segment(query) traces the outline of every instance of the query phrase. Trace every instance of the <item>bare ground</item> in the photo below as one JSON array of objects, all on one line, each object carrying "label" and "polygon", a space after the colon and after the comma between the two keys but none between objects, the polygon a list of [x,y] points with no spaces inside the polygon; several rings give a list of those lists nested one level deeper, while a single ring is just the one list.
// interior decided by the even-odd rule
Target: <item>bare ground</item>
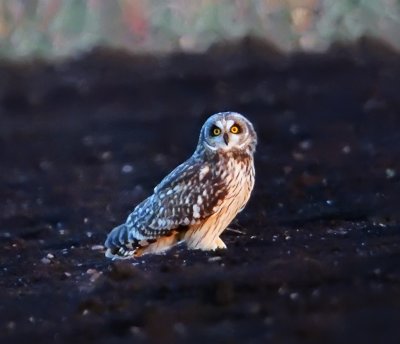
[{"label": "bare ground", "polygon": [[[260,342],[397,343],[400,337],[400,56],[377,42],[361,41],[353,46],[332,48],[327,54],[285,56],[258,42],[249,40],[237,45],[217,47],[204,55],[177,55],[166,57],[134,57],[122,52],[99,50],[78,58],[51,64],[37,61],[15,65],[4,61],[0,66],[0,193],[0,341],[7,343],[26,342],[110,343],[125,342],[189,342],[256,343]],[[232,109],[246,114],[255,125],[260,141],[256,157],[256,187],[250,203],[224,235],[229,250],[211,253],[175,249],[164,256],[146,256],[136,262],[113,262],[106,260],[100,246],[111,227],[122,222],[135,205],[149,194],[160,179],[193,152],[202,122],[211,113]]]}]

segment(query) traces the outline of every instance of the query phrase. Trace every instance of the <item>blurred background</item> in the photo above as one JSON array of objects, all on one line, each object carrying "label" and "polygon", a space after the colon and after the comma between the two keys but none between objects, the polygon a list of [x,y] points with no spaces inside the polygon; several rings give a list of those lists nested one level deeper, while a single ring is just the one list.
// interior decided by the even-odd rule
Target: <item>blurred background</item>
[{"label": "blurred background", "polygon": [[249,35],[264,38],[284,51],[324,51],[334,41],[351,41],[366,35],[382,39],[397,49],[400,49],[400,0],[255,0],[251,1],[231,0],[198,0],[194,1],[180,0],[117,0],[113,1],[97,0],[0,0],[0,57],[14,58],[39,57],[49,58],[73,55],[99,45],[122,47],[134,52],[146,52],[165,53],[176,51],[202,52],[214,43],[226,40],[238,39]]}]

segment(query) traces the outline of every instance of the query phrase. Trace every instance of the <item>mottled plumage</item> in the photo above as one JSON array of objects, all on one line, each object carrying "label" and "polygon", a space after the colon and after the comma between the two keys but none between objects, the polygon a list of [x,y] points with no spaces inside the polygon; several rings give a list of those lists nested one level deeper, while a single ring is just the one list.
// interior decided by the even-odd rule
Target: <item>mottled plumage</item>
[{"label": "mottled plumage", "polygon": [[135,257],[148,253],[160,253],[183,241],[191,249],[213,250],[227,247],[219,237],[236,215],[246,205],[254,185],[254,171],[253,156],[257,140],[252,124],[242,115],[232,112],[225,112],[212,115],[202,127],[198,145],[193,155],[186,161],[177,167],[156,186],[153,194],[138,205],[128,217],[125,223],[113,229],[108,236],[105,245],[107,249],[106,256],[112,258],[126,258]]}]

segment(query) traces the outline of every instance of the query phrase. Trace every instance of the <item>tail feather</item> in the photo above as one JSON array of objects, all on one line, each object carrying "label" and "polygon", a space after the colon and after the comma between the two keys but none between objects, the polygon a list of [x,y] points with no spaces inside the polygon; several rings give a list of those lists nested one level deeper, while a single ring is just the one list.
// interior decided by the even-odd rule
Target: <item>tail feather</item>
[{"label": "tail feather", "polygon": [[157,238],[140,240],[130,238],[128,227],[124,223],[122,225],[115,227],[109,234],[105,242],[105,246],[107,249],[105,255],[107,258],[118,259],[126,259],[134,257],[138,257],[148,253],[158,254],[167,250],[181,241],[184,233],[173,230],[166,235]]},{"label": "tail feather", "polygon": [[129,243],[129,237],[128,239],[129,233],[129,231],[126,225],[122,225],[116,228],[118,229],[116,235],[118,236],[118,240],[121,245],[125,245],[125,244]]},{"label": "tail feather", "polygon": [[122,224],[114,228],[108,235],[104,245],[107,249],[105,253],[106,257],[116,259],[116,258],[123,259],[129,258],[133,254],[132,243],[130,243],[128,239],[129,231],[126,225]]},{"label": "tail feather", "polygon": [[105,247],[108,248],[115,248],[128,243],[128,230],[127,225],[123,224],[116,227],[109,233],[105,242]]}]

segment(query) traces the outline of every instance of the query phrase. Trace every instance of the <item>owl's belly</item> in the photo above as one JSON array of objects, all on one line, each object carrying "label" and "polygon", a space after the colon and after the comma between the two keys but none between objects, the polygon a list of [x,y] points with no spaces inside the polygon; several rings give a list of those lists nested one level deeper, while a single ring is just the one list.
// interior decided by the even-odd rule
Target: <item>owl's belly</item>
[{"label": "owl's belly", "polygon": [[237,177],[231,184],[230,191],[225,199],[222,204],[218,212],[209,218],[214,217],[215,221],[214,226],[218,236],[222,233],[222,232],[232,221],[236,216],[239,211],[241,211],[248,201],[250,197],[254,184],[254,172],[243,169],[243,171],[239,172]]},{"label": "owl's belly", "polygon": [[219,207],[218,211],[208,218],[202,223],[191,227],[185,236],[185,240],[188,246],[189,247],[195,249],[216,249],[215,244],[222,233],[246,204],[249,198],[254,185],[254,168],[251,164],[250,168],[246,168],[236,169],[232,175],[234,177],[229,182],[229,190],[227,195]]}]

